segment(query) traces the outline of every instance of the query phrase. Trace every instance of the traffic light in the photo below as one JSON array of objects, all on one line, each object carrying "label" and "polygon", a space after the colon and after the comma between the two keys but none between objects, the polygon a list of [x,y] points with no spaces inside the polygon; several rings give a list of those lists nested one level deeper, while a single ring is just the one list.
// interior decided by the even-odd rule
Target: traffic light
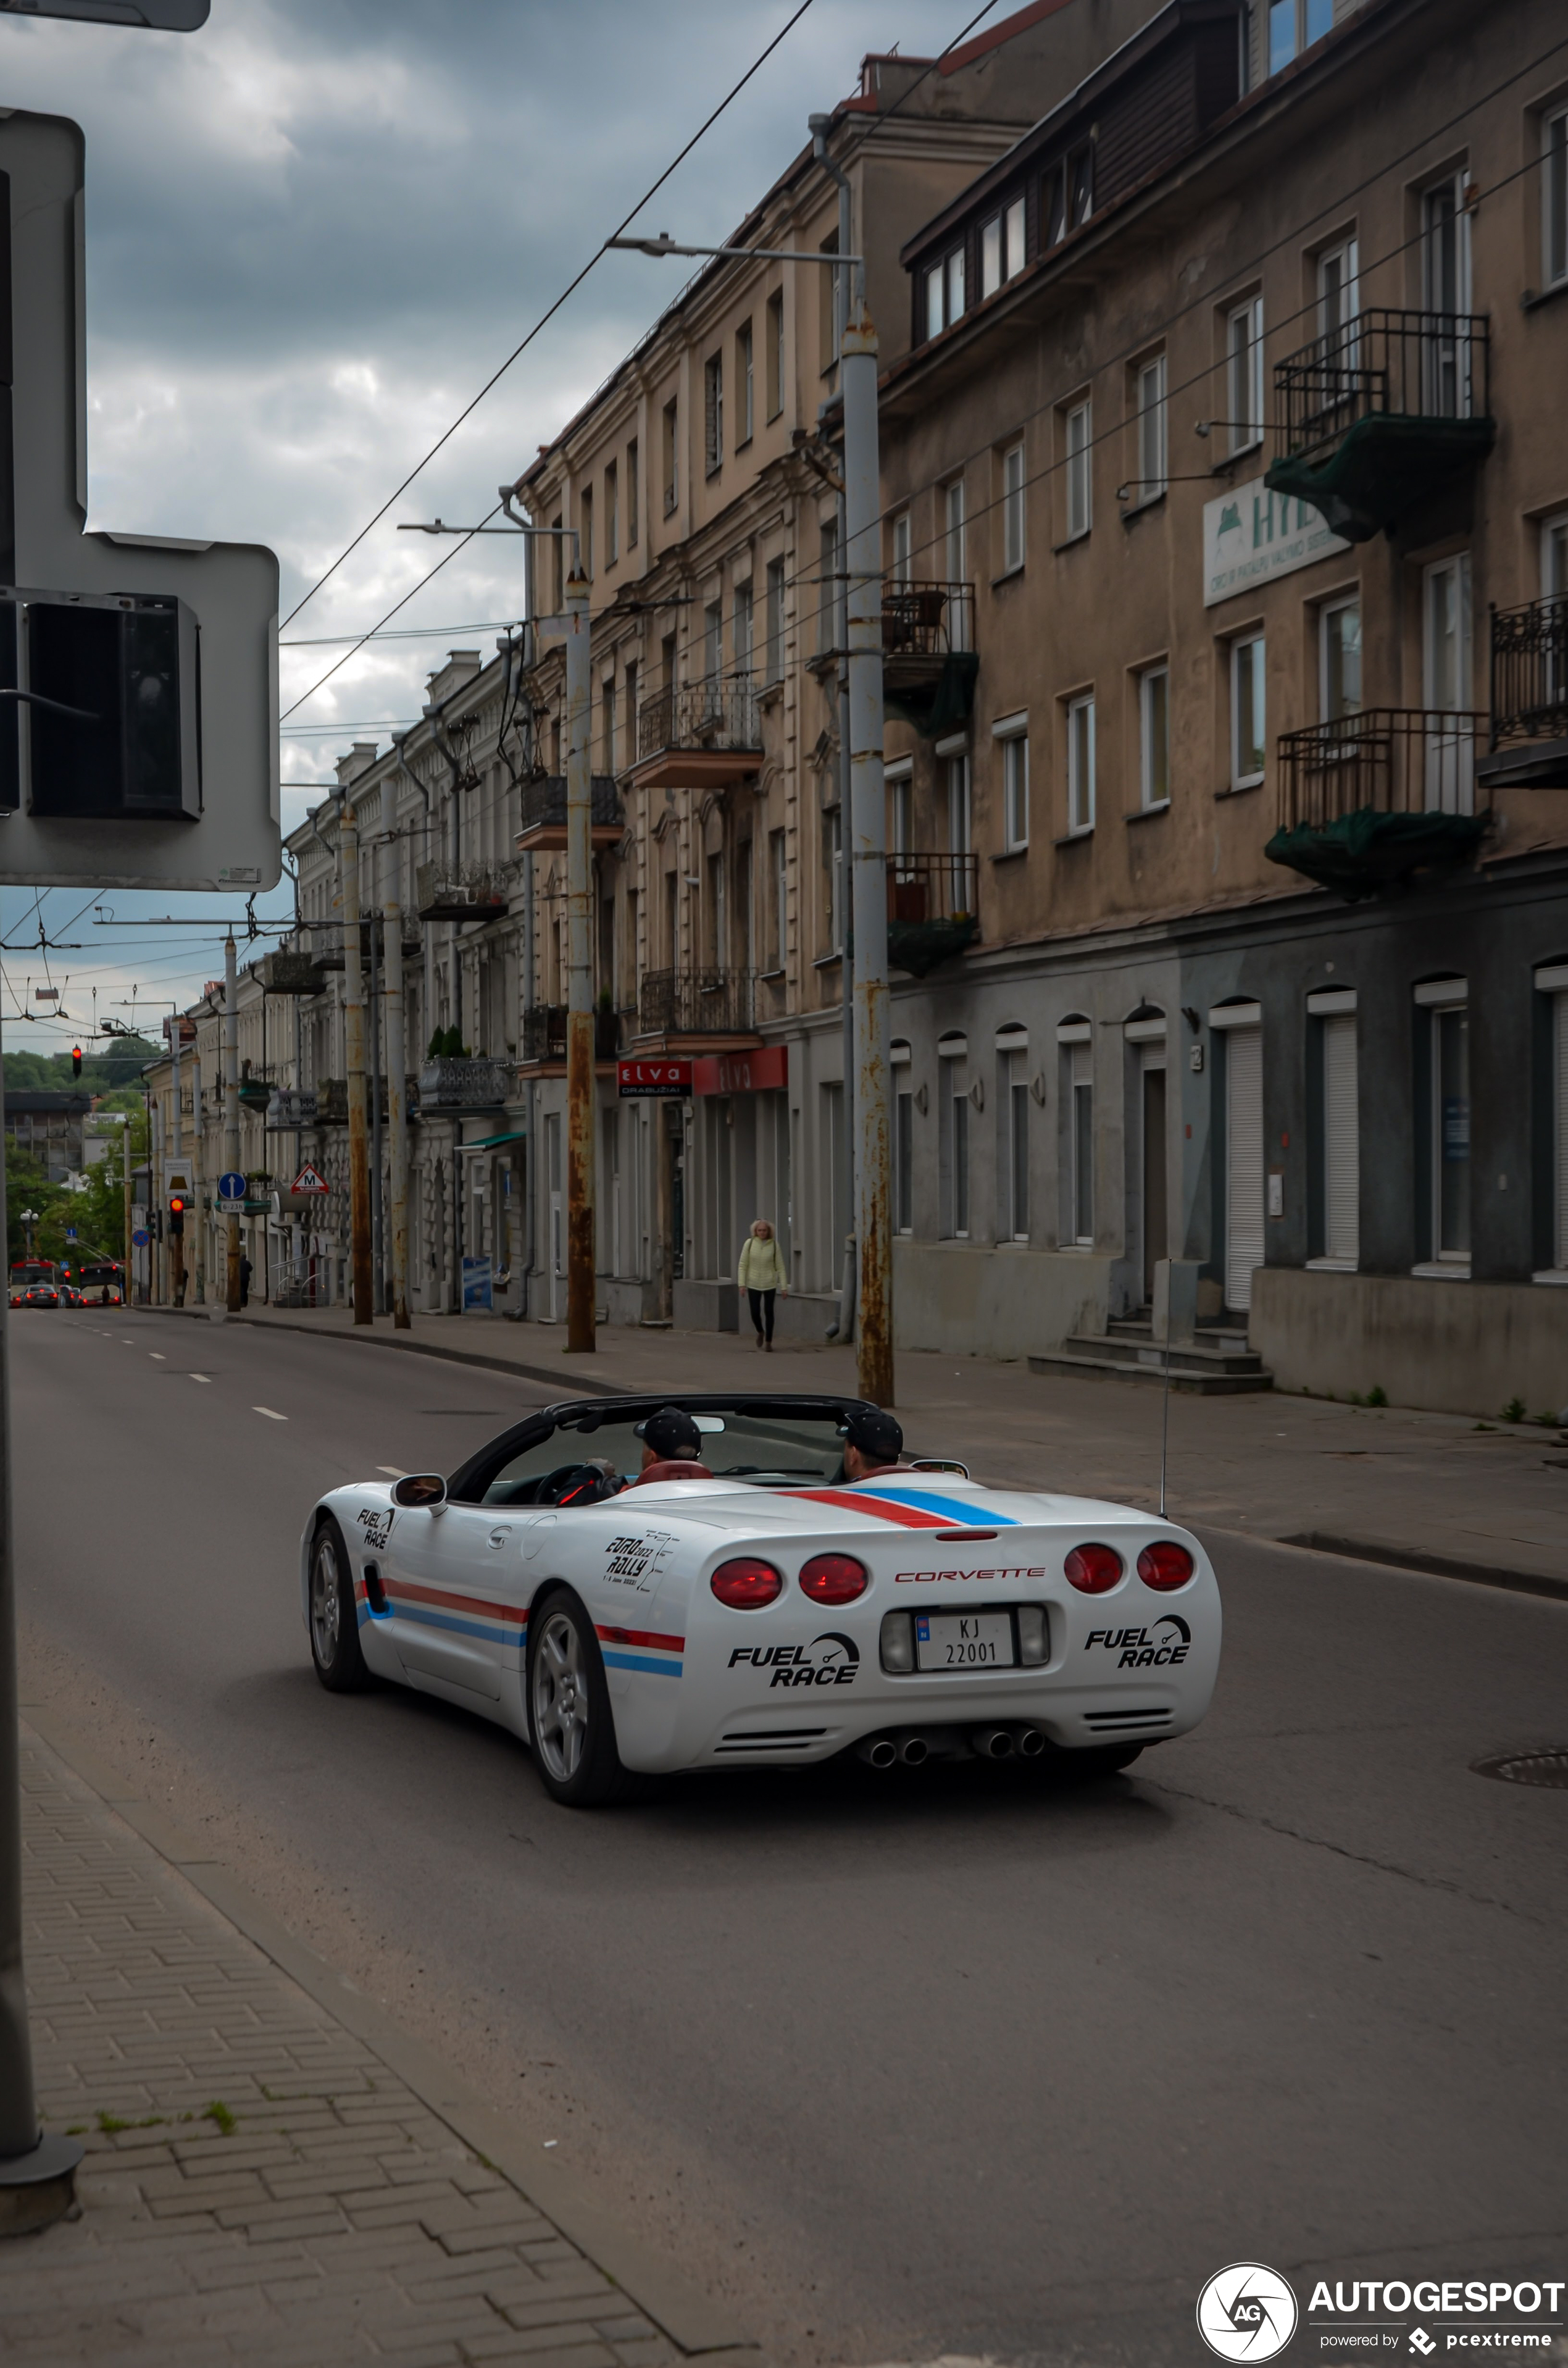
[{"label": "traffic light", "polygon": [[[0,742],[0,805],[50,819],[161,820],[196,819],[201,809],[198,637],[194,611],[176,597],[158,595],[65,595],[12,591],[0,599],[0,683],[8,694]],[[18,703],[28,711],[25,728],[17,721]],[[18,690],[25,659],[26,688]]]},{"label": "traffic light", "polygon": [[82,1074],[83,1057],[81,1047],[77,1045],[73,1047],[72,1055],[72,1075],[74,1079],[79,1079]]},{"label": "traffic light", "polygon": [[170,1196],[168,1233],[171,1237],[183,1235],[184,1219],[187,1203],[186,1196],[177,1193]]}]

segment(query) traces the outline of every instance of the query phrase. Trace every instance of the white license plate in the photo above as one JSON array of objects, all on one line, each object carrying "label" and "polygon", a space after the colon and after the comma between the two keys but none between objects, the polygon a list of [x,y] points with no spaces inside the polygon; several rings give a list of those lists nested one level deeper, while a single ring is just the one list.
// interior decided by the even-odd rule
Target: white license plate
[{"label": "white license plate", "polygon": [[916,1663],[920,1670],[964,1669],[1015,1665],[1011,1619],[1006,1613],[959,1613],[951,1614],[915,1614]]}]

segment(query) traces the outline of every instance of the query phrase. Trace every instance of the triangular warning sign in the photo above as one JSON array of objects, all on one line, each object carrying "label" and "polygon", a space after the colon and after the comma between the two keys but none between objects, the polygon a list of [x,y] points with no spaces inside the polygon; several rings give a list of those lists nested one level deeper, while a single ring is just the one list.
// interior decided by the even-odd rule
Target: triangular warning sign
[{"label": "triangular warning sign", "polygon": [[312,1165],[306,1163],[301,1169],[295,1178],[291,1190],[294,1194],[328,1193],[329,1187]]}]

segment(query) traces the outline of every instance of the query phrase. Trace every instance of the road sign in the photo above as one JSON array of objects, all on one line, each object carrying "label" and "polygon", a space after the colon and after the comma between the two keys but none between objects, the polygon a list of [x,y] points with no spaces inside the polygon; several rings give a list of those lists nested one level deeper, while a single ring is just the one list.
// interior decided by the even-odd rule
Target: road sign
[{"label": "road sign", "polygon": [[245,1196],[245,1178],[237,1171],[227,1171],[218,1178],[218,1192],[222,1199],[243,1200]]},{"label": "road sign", "polygon": [[[85,360],[79,226],[85,204],[84,135],[67,120],[17,111],[0,117],[0,173],[9,180],[13,443],[0,436],[0,522],[14,506],[14,539],[0,523],[0,687],[12,693],[0,706],[0,883],[267,889],[280,878],[280,819],[276,777],[278,560],[264,547],[86,531]],[[132,0],[117,21],[199,21],[192,0]]]},{"label": "road sign", "polygon": [[69,1242],[75,1242],[78,1237],[78,1229],[74,1226],[70,1226],[65,1229],[64,1238]]},{"label": "road sign", "polygon": [[131,1239],[133,1247],[140,1248],[148,1247],[151,1239],[149,1232],[145,1228],[140,1227],[132,1231]]},{"label": "road sign", "polygon": [[292,1184],[291,1190],[295,1195],[313,1193],[326,1194],[330,1188],[312,1165],[307,1163],[301,1168]]}]

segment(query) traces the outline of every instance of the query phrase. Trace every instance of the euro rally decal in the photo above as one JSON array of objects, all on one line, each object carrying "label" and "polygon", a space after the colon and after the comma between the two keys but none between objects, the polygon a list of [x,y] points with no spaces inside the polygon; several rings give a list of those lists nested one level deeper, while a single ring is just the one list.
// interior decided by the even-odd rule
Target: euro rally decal
[{"label": "euro rally decal", "polygon": [[733,1648],[729,1658],[732,1670],[743,1664],[771,1672],[768,1689],[854,1685],[859,1665],[859,1649],[849,1636],[838,1632],[824,1632],[806,1645],[784,1645]]},{"label": "euro rally decal", "polygon": [[612,1538],[606,1548],[607,1565],[603,1575],[608,1583],[633,1588],[642,1592],[650,1592],[663,1571],[675,1541],[675,1533],[655,1530],[642,1535],[622,1534]]},{"label": "euro rally decal", "polygon": [[389,1540],[393,1519],[392,1507],[361,1509],[357,1518],[363,1533],[362,1543],[369,1552],[383,1550]]},{"label": "euro rally decal", "polygon": [[1117,1655],[1117,1668],[1143,1668],[1182,1664],[1186,1660],[1191,1641],[1191,1630],[1185,1619],[1171,1613],[1150,1626],[1091,1630],[1085,1641],[1085,1651],[1108,1651]]}]

